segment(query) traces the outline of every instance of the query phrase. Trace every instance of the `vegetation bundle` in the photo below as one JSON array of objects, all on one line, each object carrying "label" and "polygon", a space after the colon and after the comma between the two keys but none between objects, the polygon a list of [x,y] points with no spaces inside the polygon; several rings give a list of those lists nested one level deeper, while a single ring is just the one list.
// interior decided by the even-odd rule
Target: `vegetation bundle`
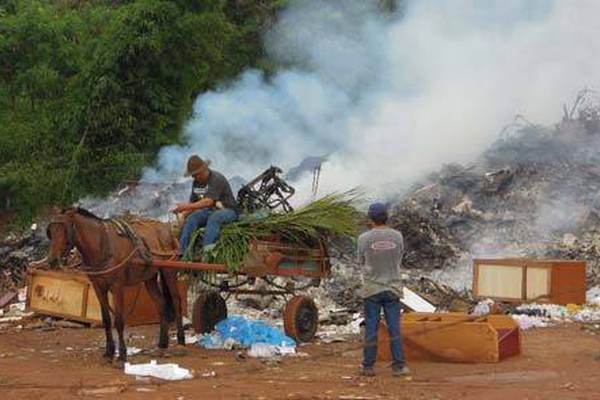
[{"label": "vegetation bundle", "polygon": [[[354,237],[358,232],[360,223],[364,219],[364,215],[354,207],[358,197],[355,191],[328,195],[290,213],[256,213],[240,217],[238,221],[224,226],[218,241],[208,254],[205,248],[203,256],[204,261],[228,265],[231,270],[237,269],[248,251],[253,240],[264,240],[276,233],[283,240],[290,243],[313,243],[325,237]],[[189,260],[196,239],[204,232],[204,228],[194,234],[186,254]]]}]

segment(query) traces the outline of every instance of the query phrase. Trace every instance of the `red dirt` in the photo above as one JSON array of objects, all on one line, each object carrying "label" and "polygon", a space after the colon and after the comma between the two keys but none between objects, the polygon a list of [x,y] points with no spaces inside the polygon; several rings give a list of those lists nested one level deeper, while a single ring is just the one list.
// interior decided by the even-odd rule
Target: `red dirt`
[{"label": "red dirt", "polygon": [[[100,347],[104,340],[103,329],[79,329],[61,328],[51,331],[12,328],[0,330],[0,399],[118,398],[123,399],[425,399],[495,400],[515,399],[600,399],[600,381],[597,377],[600,365],[596,358],[600,353],[600,340],[593,332],[573,325],[524,332],[523,354],[495,364],[450,364],[421,362],[411,364],[412,380],[393,379],[389,367],[379,364],[375,378],[360,378],[356,374],[361,355],[360,342],[355,338],[343,343],[327,344],[311,344],[301,347],[300,351],[308,353],[307,357],[286,358],[280,363],[265,363],[255,359],[236,360],[234,352],[212,351],[189,345],[182,352],[177,349],[170,350],[164,358],[155,353],[129,357],[132,363],[146,362],[155,357],[160,362],[173,362],[195,371],[196,378],[188,381],[167,382],[155,380],[140,380],[126,375],[116,366],[103,364]],[[154,347],[157,328],[153,326],[128,328],[129,345],[149,349]],[[217,377],[202,378],[201,374],[214,371]]]}]

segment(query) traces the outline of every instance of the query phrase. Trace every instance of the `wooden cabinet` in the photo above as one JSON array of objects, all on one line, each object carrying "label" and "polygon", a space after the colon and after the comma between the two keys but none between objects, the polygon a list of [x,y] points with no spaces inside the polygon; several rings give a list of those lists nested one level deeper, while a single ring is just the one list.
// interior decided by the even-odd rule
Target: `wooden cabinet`
[{"label": "wooden cabinet", "polygon": [[[35,269],[28,272],[28,283],[26,304],[27,309],[41,314],[59,317],[67,319],[94,324],[102,324],[100,305],[97,297],[90,283],[85,274],[77,272],[63,272]],[[155,304],[146,290],[144,284],[126,288],[124,297],[125,313],[125,322],[127,326],[131,326],[158,323],[159,317]],[[185,315],[187,305],[187,285],[181,280],[179,286],[182,303],[182,309]],[[112,307],[112,295],[110,295],[110,302]]]},{"label": "wooden cabinet", "polygon": [[473,292],[475,297],[496,299],[501,301],[530,302],[541,302],[559,304],[566,304],[570,303],[583,304],[586,300],[586,261],[522,259],[515,258],[513,259],[474,259]]}]

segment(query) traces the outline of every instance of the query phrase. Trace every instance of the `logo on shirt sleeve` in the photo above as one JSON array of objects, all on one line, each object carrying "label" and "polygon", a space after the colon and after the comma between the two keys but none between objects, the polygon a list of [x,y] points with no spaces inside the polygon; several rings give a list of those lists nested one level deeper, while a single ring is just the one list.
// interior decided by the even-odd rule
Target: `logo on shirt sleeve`
[{"label": "logo on shirt sleeve", "polygon": [[390,250],[394,250],[397,246],[397,244],[393,241],[385,240],[383,241],[379,241],[375,242],[371,245],[371,249],[375,251]]}]

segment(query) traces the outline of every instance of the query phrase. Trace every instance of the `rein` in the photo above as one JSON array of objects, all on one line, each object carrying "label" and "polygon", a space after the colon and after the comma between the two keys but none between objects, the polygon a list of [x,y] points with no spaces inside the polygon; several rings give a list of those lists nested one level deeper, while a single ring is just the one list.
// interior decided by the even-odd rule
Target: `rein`
[{"label": "rein", "polygon": [[123,261],[118,264],[111,267],[107,269],[100,271],[83,271],[86,275],[91,276],[99,276],[111,273],[119,269],[124,266],[127,262],[129,262],[135,253],[140,249],[139,247],[135,247]]}]

